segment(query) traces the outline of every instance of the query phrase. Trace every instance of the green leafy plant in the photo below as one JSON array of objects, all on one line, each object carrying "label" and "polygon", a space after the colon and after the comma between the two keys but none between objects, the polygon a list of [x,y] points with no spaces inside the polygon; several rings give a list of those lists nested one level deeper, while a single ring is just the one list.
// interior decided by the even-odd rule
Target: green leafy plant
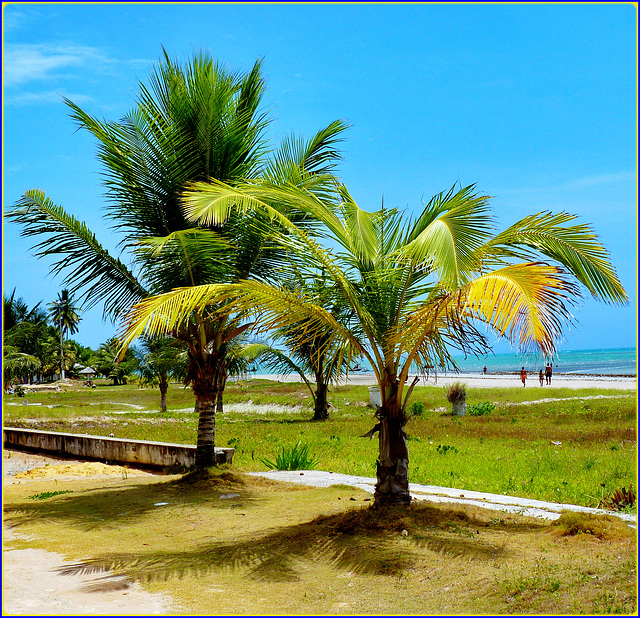
[{"label": "green leafy plant", "polygon": [[617,489],[599,501],[598,508],[604,508],[610,510],[614,510],[621,511],[633,506],[636,501],[636,496],[633,490],[632,484],[631,483],[628,490],[623,487],[621,489]]},{"label": "green leafy plant", "polygon": [[419,416],[423,414],[425,410],[425,405],[421,402],[413,402],[415,403],[411,404],[410,409],[411,414],[415,416]]},{"label": "green leafy plant", "polygon": [[473,416],[479,416],[487,414],[494,410],[496,406],[490,402],[482,402],[467,408],[467,414]]},{"label": "green leafy plant", "polygon": [[309,455],[309,444],[298,442],[290,449],[282,447],[277,451],[275,463],[269,459],[261,458],[260,461],[270,469],[285,470],[292,470],[309,469],[317,463],[315,457]]},{"label": "green leafy plant", "polygon": [[61,494],[74,493],[70,490],[61,490],[57,491],[49,492],[44,492],[30,496],[28,497],[33,500],[44,500]]},{"label": "green leafy plant", "polygon": [[459,452],[457,448],[453,446],[449,445],[445,445],[439,444],[436,449],[439,454],[445,455],[450,452],[454,453],[458,453]]}]

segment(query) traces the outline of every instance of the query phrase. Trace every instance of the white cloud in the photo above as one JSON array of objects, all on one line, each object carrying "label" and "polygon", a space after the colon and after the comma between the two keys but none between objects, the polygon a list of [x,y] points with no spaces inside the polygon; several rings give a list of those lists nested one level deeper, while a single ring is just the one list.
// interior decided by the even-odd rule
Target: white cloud
[{"label": "white cloud", "polygon": [[627,172],[622,172],[596,175],[582,178],[569,182],[562,187],[566,189],[579,189],[613,183],[619,182],[623,182],[637,179],[637,172],[629,171]]},{"label": "white cloud", "polygon": [[21,86],[34,81],[42,81],[64,77],[67,71],[85,67],[96,67],[96,65],[107,65],[113,62],[110,58],[98,49],[84,46],[58,44],[54,45],[34,44],[10,44],[5,46],[3,56],[3,79],[5,87],[12,87]]},{"label": "white cloud", "polygon": [[93,102],[93,98],[82,94],[69,94],[61,90],[56,91],[24,92],[9,96],[5,96],[4,101],[5,105],[18,106],[25,105],[52,104],[62,103],[63,96],[78,104],[84,104]]}]

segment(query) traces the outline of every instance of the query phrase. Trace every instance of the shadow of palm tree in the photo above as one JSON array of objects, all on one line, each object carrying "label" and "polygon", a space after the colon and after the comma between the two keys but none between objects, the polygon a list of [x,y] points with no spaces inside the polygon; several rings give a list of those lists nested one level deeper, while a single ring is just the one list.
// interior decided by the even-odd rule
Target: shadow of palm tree
[{"label": "shadow of palm tree", "polygon": [[[239,506],[249,507],[261,499],[247,484],[246,477],[230,472],[217,472],[201,474],[187,474],[179,479],[152,483],[138,483],[135,478],[106,488],[78,490],[55,499],[9,505],[4,506],[4,522],[13,527],[34,519],[49,522],[62,522],[76,526],[83,530],[88,531],[117,524],[122,525],[134,522],[147,513],[165,504],[180,504],[185,506],[206,503],[212,508],[235,508]],[[220,500],[221,496],[229,499]]]},{"label": "shadow of palm tree", "polygon": [[[371,575],[396,575],[415,564],[421,552],[426,549],[447,558],[494,561],[505,559],[509,553],[504,544],[497,545],[485,539],[479,530],[496,529],[496,525],[485,518],[470,515],[462,510],[421,503],[408,508],[391,508],[376,510],[369,507],[352,509],[342,513],[320,516],[310,521],[270,530],[256,538],[255,533],[230,541],[210,543],[203,547],[176,552],[120,553],[106,554],[84,562],[66,566],[61,572],[67,574],[83,574],[113,570],[135,579],[155,581],[190,575],[203,575],[226,568],[246,571],[248,577],[262,581],[279,582],[296,581],[299,577],[298,565],[305,561],[326,561],[336,569]],[[500,523],[500,530],[511,534],[542,528],[544,523]]]}]

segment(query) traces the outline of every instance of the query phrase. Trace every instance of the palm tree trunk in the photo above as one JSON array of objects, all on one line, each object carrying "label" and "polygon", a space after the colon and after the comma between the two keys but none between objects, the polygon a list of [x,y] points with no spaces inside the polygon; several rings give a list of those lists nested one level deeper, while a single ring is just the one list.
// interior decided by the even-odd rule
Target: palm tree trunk
[{"label": "palm tree trunk", "polygon": [[389,383],[382,385],[383,401],[378,413],[380,421],[378,426],[379,440],[379,456],[377,462],[377,482],[375,488],[374,499],[376,507],[392,504],[402,504],[407,505],[412,501],[409,489],[408,470],[409,457],[404,428],[406,419],[397,396],[397,382],[389,379]]},{"label": "palm tree trunk", "polygon": [[160,408],[163,413],[167,411],[167,394],[169,385],[167,380],[161,378],[159,384],[160,393],[161,397],[160,404]]},{"label": "palm tree trunk", "polygon": [[61,376],[62,381],[65,379],[64,356],[64,345],[63,330],[62,317],[60,323],[60,356]]},{"label": "palm tree trunk", "polygon": [[196,395],[199,415],[195,466],[198,471],[215,465],[215,422],[216,396],[213,397],[201,398]]},{"label": "palm tree trunk", "polygon": [[314,406],[314,414],[313,421],[323,421],[329,419],[328,400],[328,385],[323,382],[322,376],[316,376],[316,386]]},{"label": "palm tree trunk", "polygon": [[212,367],[209,363],[206,371],[201,371],[197,377],[193,379],[192,384],[196,400],[195,408],[198,413],[198,426],[195,468],[201,470],[215,465],[215,438],[216,408],[224,385],[223,372],[212,362]]}]

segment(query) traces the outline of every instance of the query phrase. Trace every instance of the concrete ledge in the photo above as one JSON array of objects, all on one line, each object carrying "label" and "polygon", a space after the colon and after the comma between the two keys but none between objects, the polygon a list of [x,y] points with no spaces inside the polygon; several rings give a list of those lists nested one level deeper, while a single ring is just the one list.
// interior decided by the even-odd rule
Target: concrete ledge
[{"label": "concrete ledge", "polygon": [[[148,441],[137,441],[118,438],[43,431],[28,429],[5,427],[3,431],[3,443],[6,448],[71,455],[75,457],[145,466],[155,466],[166,467],[176,465],[190,467],[195,464],[196,446]],[[215,448],[215,464],[231,464],[235,450],[231,448]]]}]

